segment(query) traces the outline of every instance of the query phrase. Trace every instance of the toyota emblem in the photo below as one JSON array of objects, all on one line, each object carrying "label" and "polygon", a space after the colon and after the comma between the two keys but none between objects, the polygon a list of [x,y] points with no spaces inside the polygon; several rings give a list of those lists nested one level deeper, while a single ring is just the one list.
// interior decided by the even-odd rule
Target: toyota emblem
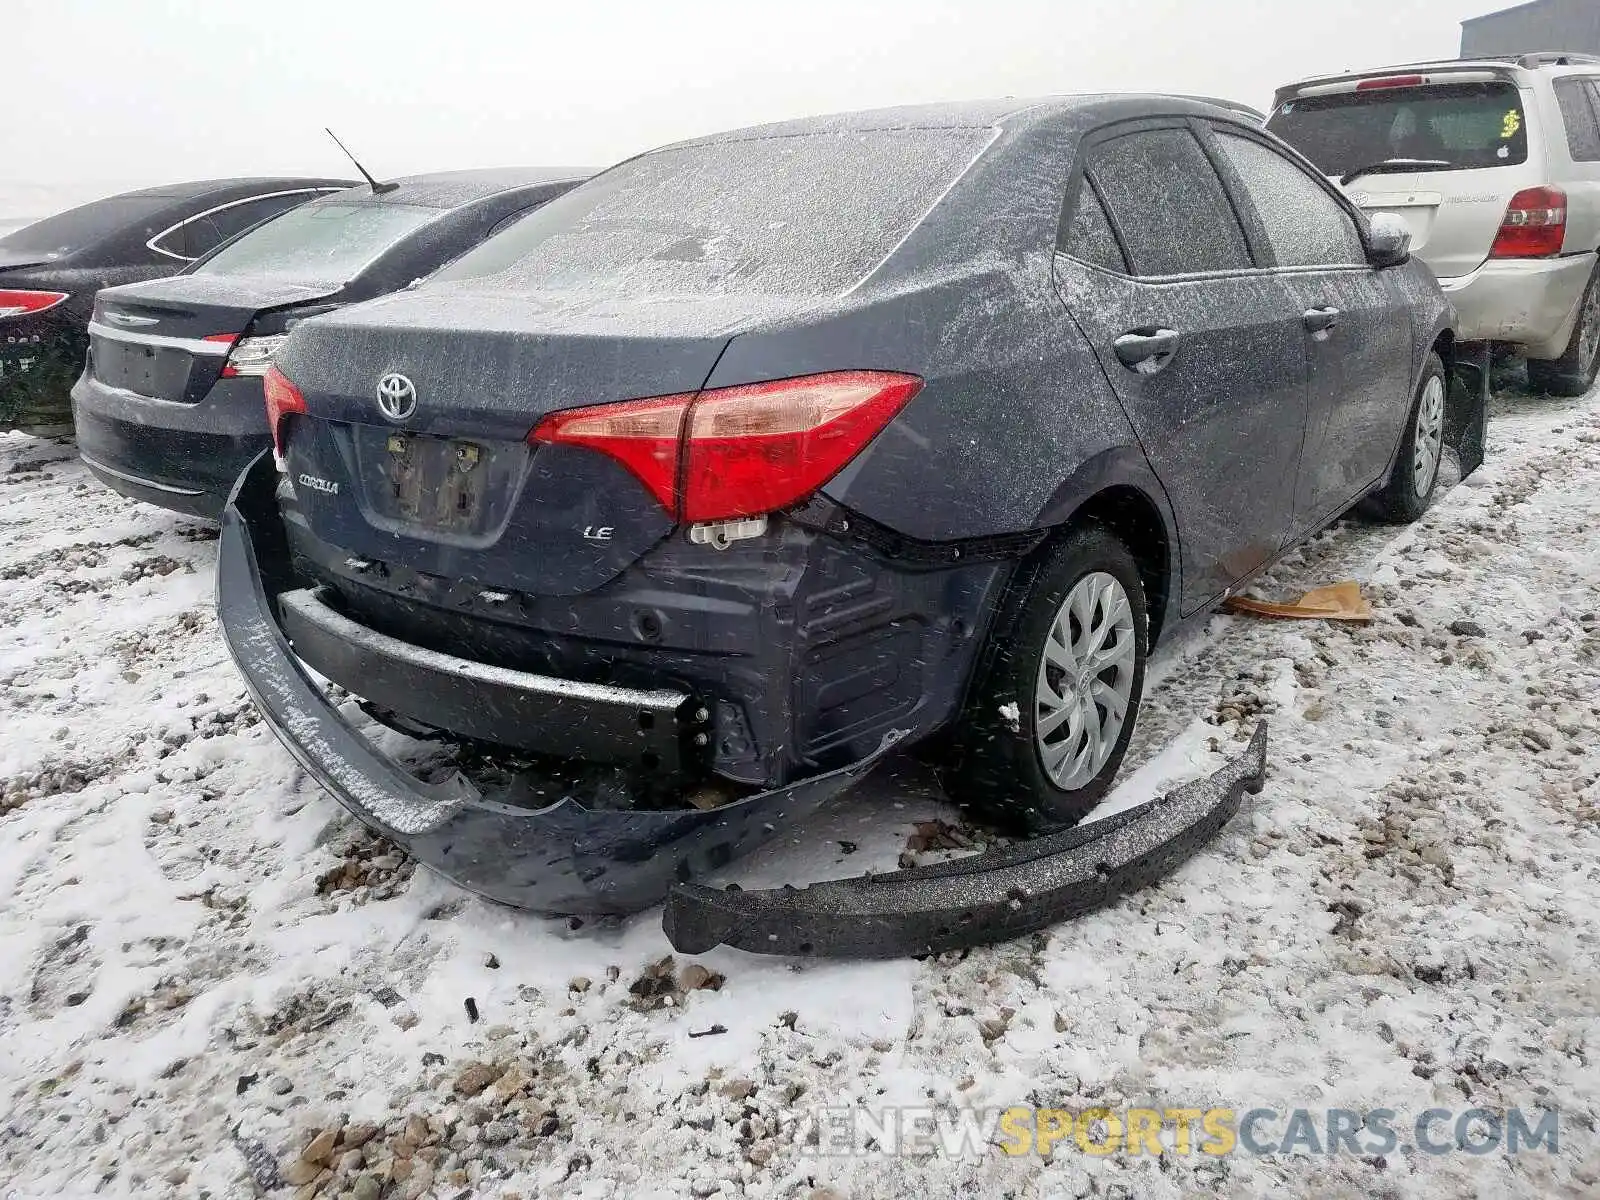
[{"label": "toyota emblem", "polygon": [[411,380],[400,373],[389,373],[382,377],[376,389],[378,407],[385,416],[394,421],[403,421],[412,415],[416,408],[416,389]]}]

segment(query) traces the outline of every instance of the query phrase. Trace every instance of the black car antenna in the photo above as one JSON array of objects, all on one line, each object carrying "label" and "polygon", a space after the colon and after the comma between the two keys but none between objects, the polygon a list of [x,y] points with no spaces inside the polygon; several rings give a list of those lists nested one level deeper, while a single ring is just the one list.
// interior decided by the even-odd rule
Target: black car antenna
[{"label": "black car antenna", "polygon": [[325,127],[325,131],[341,150],[347,156],[370,186],[373,194],[383,194],[397,189],[398,184],[394,182],[380,182],[373,177],[330,128]]}]

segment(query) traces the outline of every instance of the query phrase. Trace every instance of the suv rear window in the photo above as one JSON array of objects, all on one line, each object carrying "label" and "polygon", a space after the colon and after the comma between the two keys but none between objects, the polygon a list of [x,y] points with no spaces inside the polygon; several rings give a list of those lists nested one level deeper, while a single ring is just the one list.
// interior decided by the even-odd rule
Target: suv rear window
[{"label": "suv rear window", "polygon": [[1453,171],[1522,164],[1528,156],[1525,117],[1518,89],[1508,82],[1475,83],[1392,88],[1292,99],[1277,107],[1266,127],[1294,146],[1328,176],[1340,176],[1396,158],[1445,161]]},{"label": "suv rear window", "polygon": [[537,210],[434,275],[436,281],[494,277],[495,285],[514,290],[602,290],[611,295],[828,295],[857,282],[879,264],[918,222],[993,136],[987,127],[853,131],[714,142],[658,151],[622,164]]}]

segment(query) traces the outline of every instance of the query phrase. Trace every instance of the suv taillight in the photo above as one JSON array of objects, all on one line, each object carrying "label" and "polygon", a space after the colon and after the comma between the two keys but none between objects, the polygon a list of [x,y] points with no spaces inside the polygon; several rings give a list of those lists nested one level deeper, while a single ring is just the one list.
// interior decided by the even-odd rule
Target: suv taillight
[{"label": "suv taillight", "polygon": [[555,412],[544,418],[528,437],[534,442],[588,447],[611,456],[636,475],[667,510],[685,521],[702,522],[763,514],[788,506],[817,490],[857,455],[921,388],[920,377],[890,372],[845,371]]},{"label": "suv taillight", "polygon": [[45,311],[60,304],[69,298],[69,294],[50,291],[8,289],[0,289],[0,320],[15,316],[30,315]]},{"label": "suv taillight", "polygon": [[1490,252],[1490,258],[1528,258],[1545,257],[1561,253],[1565,241],[1567,210],[1567,195],[1562,189],[1551,187],[1535,187],[1518,192],[1512,199]]},{"label": "suv taillight", "polygon": [[304,414],[308,410],[301,391],[276,367],[269,366],[265,372],[263,383],[268,426],[273,438],[274,449],[279,461],[284,457],[282,422],[287,415],[293,413]]}]

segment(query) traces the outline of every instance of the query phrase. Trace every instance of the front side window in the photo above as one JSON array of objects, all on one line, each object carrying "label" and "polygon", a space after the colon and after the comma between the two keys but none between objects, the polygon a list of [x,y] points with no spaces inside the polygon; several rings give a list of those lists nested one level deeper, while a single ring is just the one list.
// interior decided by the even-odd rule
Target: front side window
[{"label": "front side window", "polygon": [[1340,177],[1393,160],[1431,160],[1445,165],[1431,170],[1478,169],[1521,164],[1527,160],[1526,121],[1519,90],[1509,82],[1474,83],[1375,88],[1315,97],[1298,97],[1282,103],[1268,121],[1267,128],[1293,146],[1327,176]]},{"label": "front side window", "polygon": [[1218,177],[1196,139],[1187,129],[1156,129],[1122,136],[1096,146],[1087,169],[1128,254],[1133,271],[1140,276],[1163,276],[1245,269],[1252,265],[1243,233]]},{"label": "front side window", "polygon": [[1261,221],[1278,266],[1306,266],[1366,264],[1363,241],[1352,219],[1313,177],[1288,158],[1257,141],[1218,130],[1217,145],[1238,176]]}]

